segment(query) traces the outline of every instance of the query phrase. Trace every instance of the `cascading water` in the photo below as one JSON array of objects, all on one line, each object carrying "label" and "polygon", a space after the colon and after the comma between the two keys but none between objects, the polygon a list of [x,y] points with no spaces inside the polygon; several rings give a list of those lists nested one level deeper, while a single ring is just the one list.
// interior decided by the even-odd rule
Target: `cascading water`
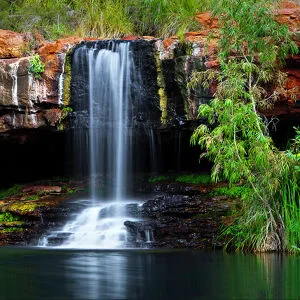
[{"label": "cascading water", "polygon": [[[100,47],[96,43],[95,47],[81,46],[74,53],[73,62],[79,70],[88,69],[88,91],[89,96],[88,107],[88,116],[84,113],[77,115],[77,119],[74,123],[75,131],[74,138],[78,168],[84,168],[85,164],[89,164],[90,188],[90,194],[89,205],[73,220],[67,223],[61,230],[53,232],[41,241],[39,245],[46,246],[51,245],[51,240],[56,240],[68,236],[60,247],[79,248],[119,248],[127,246],[125,221],[132,218],[126,214],[126,206],[128,202],[127,187],[131,185],[133,145],[134,141],[133,127],[134,119],[133,107],[137,105],[133,101],[133,88],[138,89],[141,84],[140,78],[134,68],[134,64],[130,42],[109,42]],[[86,104],[80,103],[78,111],[84,111]],[[151,242],[151,233],[147,232],[147,242]],[[153,131],[150,143],[154,143]],[[84,126],[88,127],[88,132],[82,129]],[[154,145],[149,148],[154,152]],[[104,181],[110,184],[103,185]],[[88,162],[84,157],[89,157]]]}]

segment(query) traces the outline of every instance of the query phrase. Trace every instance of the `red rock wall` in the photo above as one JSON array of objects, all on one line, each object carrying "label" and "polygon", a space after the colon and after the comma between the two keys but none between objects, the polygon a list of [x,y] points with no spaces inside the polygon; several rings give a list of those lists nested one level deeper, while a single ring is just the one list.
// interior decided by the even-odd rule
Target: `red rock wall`
[{"label": "red rock wall", "polygon": [[[46,42],[41,36],[28,34],[21,34],[0,29],[0,132],[21,128],[36,128],[48,126],[52,127],[57,125],[61,116],[61,110],[63,103],[59,86],[64,66],[65,55],[77,44],[81,42],[81,38],[72,37],[58,40],[54,42]],[[181,46],[178,37],[173,37],[163,40],[157,40],[156,45],[159,61],[174,60],[177,69],[182,68],[181,72],[186,78],[175,78],[179,85],[185,84],[195,61],[203,62],[203,68],[217,68],[218,34],[217,36],[218,20],[210,16],[209,12],[197,14],[197,19],[201,26],[199,31],[186,33],[184,39],[189,45],[190,50],[181,57],[176,54]],[[300,99],[300,55],[287,58],[287,65],[284,70],[288,75],[286,86],[288,92],[274,108],[275,109],[265,114],[277,116],[300,113],[300,107],[298,103]],[[290,31],[294,33],[294,39],[300,47],[300,6],[293,2],[283,1],[278,12],[278,21],[289,26]],[[186,97],[184,105],[188,119],[196,119],[198,103],[193,91],[187,90],[182,92],[182,97]],[[40,79],[35,79],[33,75],[28,72],[30,57],[37,52],[45,65],[45,71]],[[215,38],[207,42],[207,37],[210,31],[215,29]],[[130,36],[123,39],[132,40],[141,38],[148,39],[155,39],[151,37],[142,37]],[[215,90],[215,85],[212,81],[208,96],[212,96]],[[293,92],[296,96],[296,102],[290,96]]]},{"label": "red rock wall", "polygon": [[[4,30],[0,30],[0,129],[0,133],[10,130],[25,128],[36,128],[48,126],[52,127],[57,125],[62,114],[61,109],[63,105],[61,91],[59,87],[60,80],[64,66],[64,59],[68,51],[75,45],[83,40],[75,37],[57,40],[56,42],[50,43],[27,34],[20,34]],[[42,61],[45,65],[45,70],[40,79],[36,79],[28,70],[33,53],[39,54]],[[34,44],[38,48],[34,50],[30,49]]]}]

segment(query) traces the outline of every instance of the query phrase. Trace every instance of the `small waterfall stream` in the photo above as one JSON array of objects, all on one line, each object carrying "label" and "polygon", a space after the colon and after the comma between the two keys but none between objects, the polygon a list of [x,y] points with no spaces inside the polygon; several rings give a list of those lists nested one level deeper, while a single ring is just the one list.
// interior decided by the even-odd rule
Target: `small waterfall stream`
[{"label": "small waterfall stream", "polygon": [[[70,248],[122,248],[127,246],[125,220],[137,220],[126,214],[126,203],[134,203],[138,206],[128,195],[127,187],[132,185],[131,179],[133,160],[134,126],[133,105],[132,88],[141,86],[140,77],[136,75],[130,42],[107,42],[104,47],[97,44],[93,47],[82,46],[76,49],[73,59],[73,63],[80,70],[88,69],[88,116],[84,114],[78,116],[74,126],[77,127],[74,148],[78,148],[76,152],[76,161],[82,169],[85,163],[89,165],[88,169],[90,186],[90,194],[89,205],[74,219],[70,221],[60,230],[51,233],[40,241],[40,246],[51,246],[53,240],[64,240],[59,247]],[[147,243],[151,242],[153,236],[151,232],[147,232]],[[154,145],[149,145],[152,154],[154,160]],[[84,126],[88,127],[88,136],[85,130],[81,130]],[[154,143],[153,131],[150,142]],[[81,102],[80,106],[85,106]]]}]

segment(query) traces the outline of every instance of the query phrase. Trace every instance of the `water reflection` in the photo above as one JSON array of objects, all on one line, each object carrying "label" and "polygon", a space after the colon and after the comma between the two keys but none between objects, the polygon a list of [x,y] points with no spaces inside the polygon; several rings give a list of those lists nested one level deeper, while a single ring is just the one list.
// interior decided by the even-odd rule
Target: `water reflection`
[{"label": "water reflection", "polygon": [[75,255],[66,260],[65,269],[65,278],[72,278],[71,283],[68,287],[68,293],[71,294],[73,299],[99,299],[100,295],[106,299],[118,299],[122,295],[126,295],[126,279],[127,261],[126,257],[121,256],[117,253],[109,253],[107,254],[94,252],[96,253],[86,253],[83,255]]},{"label": "water reflection", "polygon": [[167,251],[107,251],[41,250],[32,249],[0,248],[0,299],[16,299],[21,300],[26,299],[76,299],[80,300],[109,299],[241,299],[298,299],[300,294],[299,276],[300,268],[299,257],[271,255],[238,255],[208,252],[210,253],[187,251],[173,252]]}]

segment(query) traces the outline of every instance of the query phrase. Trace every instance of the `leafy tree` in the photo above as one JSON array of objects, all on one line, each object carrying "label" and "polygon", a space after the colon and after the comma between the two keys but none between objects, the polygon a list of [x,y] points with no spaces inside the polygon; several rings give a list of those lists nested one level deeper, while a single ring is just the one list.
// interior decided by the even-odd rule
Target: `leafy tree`
[{"label": "leafy tree", "polygon": [[[232,237],[232,243],[236,248],[263,251],[274,250],[278,251],[290,247],[290,243],[286,239],[285,221],[281,210],[282,206],[282,192],[286,187],[288,177],[296,183],[298,175],[294,167],[295,159],[278,150],[274,145],[268,133],[268,125],[259,113],[260,109],[269,109],[284,91],[283,86],[286,76],[280,70],[286,56],[297,52],[297,47],[291,40],[287,27],[277,23],[274,18],[276,8],[275,1],[249,0],[213,0],[209,6],[213,15],[219,18],[220,27],[219,31],[220,37],[218,58],[220,63],[219,71],[207,70],[203,72],[194,72],[189,86],[194,87],[199,83],[207,88],[211,80],[217,80],[218,86],[211,104],[199,105],[199,115],[207,118],[209,125],[200,125],[194,132],[191,139],[191,144],[197,144],[207,150],[204,155],[214,162],[212,177],[217,182],[220,178],[228,180],[230,184],[241,182],[252,189],[252,193],[245,194],[243,198],[242,209],[234,222],[223,233]],[[300,239],[296,241],[299,247]],[[293,188],[297,190],[297,184]]]}]

